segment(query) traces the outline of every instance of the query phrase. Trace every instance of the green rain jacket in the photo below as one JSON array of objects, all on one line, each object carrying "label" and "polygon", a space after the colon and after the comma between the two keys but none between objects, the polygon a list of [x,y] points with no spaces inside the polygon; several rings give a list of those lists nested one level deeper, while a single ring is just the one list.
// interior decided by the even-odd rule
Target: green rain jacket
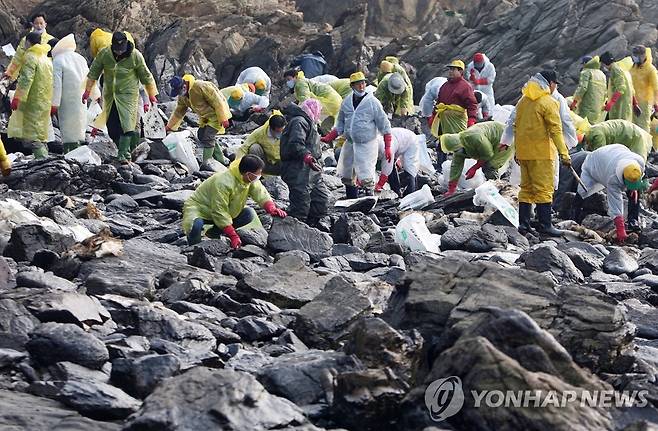
[{"label": "green rain jacket", "polygon": [[622,144],[638,155],[642,156],[646,162],[648,155],[652,148],[652,138],[650,134],[638,126],[629,121],[616,119],[605,121],[591,127],[587,134],[585,135],[586,149],[592,151],[607,145],[614,144]]},{"label": "green rain jacket", "polygon": [[381,102],[386,112],[392,112],[398,115],[413,115],[414,111],[412,88],[406,78],[404,79],[405,83],[405,90],[402,94],[398,95],[391,93],[388,89],[388,80],[393,73],[384,76],[380,82],[374,94],[377,99]]},{"label": "green rain jacket", "polygon": [[604,120],[605,113],[603,109],[606,97],[607,85],[605,74],[600,69],[600,61],[598,56],[594,56],[590,61],[585,64],[583,69],[580,74],[578,86],[574,94],[574,99],[578,100],[575,111],[580,116],[588,119],[590,124],[596,124]]},{"label": "green rain jacket", "polygon": [[607,98],[610,100],[615,92],[620,92],[621,96],[614,105],[608,114],[608,120],[620,119],[632,121],[633,117],[632,105],[633,89],[631,78],[629,73],[624,70],[618,63],[613,63],[610,68],[610,76],[608,84]]}]

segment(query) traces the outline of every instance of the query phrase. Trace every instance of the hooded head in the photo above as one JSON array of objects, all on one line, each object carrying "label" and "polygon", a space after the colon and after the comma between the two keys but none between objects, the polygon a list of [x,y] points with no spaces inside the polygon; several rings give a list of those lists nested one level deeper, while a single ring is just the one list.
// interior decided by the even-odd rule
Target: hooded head
[{"label": "hooded head", "polygon": [[386,60],[385,60],[380,63],[380,71],[384,73],[392,73],[394,68],[393,63]]},{"label": "hooded head", "polygon": [[74,52],[76,49],[76,43],[74,34],[69,34],[63,38],[58,41],[53,48],[51,52],[52,52],[53,57],[57,57],[59,54],[67,52]]},{"label": "hooded head", "polygon": [[643,45],[637,45],[633,47],[631,57],[635,66],[640,66],[644,64],[646,62],[647,58],[647,48]]},{"label": "hooded head", "polygon": [[306,100],[300,104],[300,108],[306,113],[313,122],[317,124],[320,122],[320,118],[322,107],[321,103],[317,99],[311,98]]},{"label": "hooded head", "polygon": [[113,33],[112,38],[111,45],[111,49],[115,56],[120,56],[124,54],[128,51],[128,38],[124,32],[117,31]]},{"label": "hooded head", "polygon": [[484,67],[485,63],[485,55],[482,53],[477,52],[479,53],[474,54],[473,59],[473,63],[475,67],[479,70],[480,70]]},{"label": "hooded head", "polygon": [[452,153],[459,149],[462,146],[461,143],[459,134],[456,133],[452,134],[443,134],[440,138],[441,148],[444,153]]},{"label": "hooded head", "polygon": [[182,91],[184,87],[184,81],[182,77],[178,76],[173,76],[168,82],[168,87],[167,94],[171,97],[177,97]]},{"label": "hooded head", "polygon": [[599,57],[602,64],[608,67],[614,63],[615,61],[615,57],[608,51],[607,51]]}]

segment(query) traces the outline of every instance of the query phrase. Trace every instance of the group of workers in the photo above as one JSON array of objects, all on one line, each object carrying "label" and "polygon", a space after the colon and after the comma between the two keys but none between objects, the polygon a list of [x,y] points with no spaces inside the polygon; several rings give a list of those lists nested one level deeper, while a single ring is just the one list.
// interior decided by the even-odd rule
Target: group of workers
[{"label": "group of workers", "polygon": [[[251,133],[229,163],[217,139],[236,121],[247,121],[252,114],[268,112],[273,81],[259,66],[243,70],[233,86],[223,88],[185,73],[168,80],[167,93],[177,104],[165,127],[166,133],[178,130],[189,108],[200,117],[197,138],[203,148],[203,160],[214,159],[229,167],[204,181],[184,205],[183,228],[190,244],[200,242],[203,236],[227,235],[233,247],[241,246],[239,231],[261,224],[259,219],[245,201],[250,197],[273,217],[291,216],[317,227],[328,212],[329,192],[323,177],[323,143],[341,147],[336,166],[348,199],[379,192],[388,184],[399,197],[414,192],[422,158],[427,152],[426,136],[391,126],[391,117],[415,115],[412,80],[398,58],[389,55],[381,62],[372,86],[360,70],[343,79],[326,74],[326,62],[318,52],[297,57],[292,68],[283,74],[285,84],[297,102],[270,112],[267,121]],[[611,53],[583,58],[578,87],[570,100],[558,93],[558,75],[551,69],[533,75],[522,89],[522,96],[504,124],[494,120],[496,68],[484,53],[476,53],[468,64],[456,59],[447,65],[447,77],[435,77],[426,84],[418,115],[425,118],[431,134],[437,139],[436,151],[439,165],[452,153],[446,197],[455,193],[462,175],[470,180],[481,168],[486,179],[496,179],[512,163],[520,169],[519,230],[553,236],[562,234],[552,224],[553,195],[557,184],[559,200],[566,191],[577,192],[569,216],[580,221],[583,198],[607,187],[609,214],[614,220],[619,242],[627,238],[623,214],[623,192],[628,196],[628,228],[639,229],[639,193],[649,187],[644,178],[645,166],[658,126],[653,118],[658,111],[658,77],[649,48],[636,46],[629,57],[617,61]],[[46,156],[53,115],[57,116],[66,153],[85,141],[88,102],[99,101],[103,110],[94,121],[92,134],[104,128],[118,148],[118,161],[127,165],[140,139],[139,118],[157,102],[157,85],[130,33],[119,31],[112,33],[97,29],[90,33],[91,67],[77,51],[73,34],[59,40],[48,34],[45,14],[35,14],[30,33],[24,37],[2,79],[17,82],[7,136],[23,141],[38,159]],[[260,181],[262,175],[280,176],[291,192],[287,211],[278,208]],[[7,176],[11,170],[4,148],[0,144],[0,170]],[[531,222],[533,204],[536,208],[537,223]],[[466,159],[476,162],[463,173]],[[321,136],[321,124],[329,126]]]}]

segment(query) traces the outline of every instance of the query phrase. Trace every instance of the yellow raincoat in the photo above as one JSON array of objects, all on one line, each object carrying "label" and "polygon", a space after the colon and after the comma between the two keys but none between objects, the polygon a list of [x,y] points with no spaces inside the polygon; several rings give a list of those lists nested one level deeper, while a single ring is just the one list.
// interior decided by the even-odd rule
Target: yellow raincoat
[{"label": "yellow raincoat", "polygon": [[352,91],[349,78],[342,79],[338,79],[330,82],[329,84],[343,99],[349,95]]},{"label": "yellow raincoat", "polygon": [[18,110],[14,111],[10,118],[8,128],[8,136],[28,142],[47,142],[50,123],[50,110],[53,88],[53,68],[52,61],[46,56],[51,46],[42,44],[37,44],[26,50],[18,80],[15,96],[20,102]]},{"label": "yellow raincoat", "polygon": [[541,204],[552,202],[553,190],[554,163],[556,151],[564,160],[569,158],[568,151],[563,138],[561,121],[559,111],[559,103],[551,97],[548,85],[544,80],[541,84],[536,74],[524,87],[522,91],[523,96],[516,106],[516,115],[514,125],[514,133],[515,155],[521,167],[521,189],[518,196],[520,202]]},{"label": "yellow raincoat", "polygon": [[632,79],[628,71],[631,67],[629,63],[630,57],[626,58],[614,63],[610,67],[610,74],[608,82],[608,88],[607,97],[608,102],[617,91],[622,95],[617,101],[609,112],[607,118],[608,120],[617,119],[632,121],[633,116],[632,105],[633,91]]},{"label": "yellow raincoat", "polygon": [[208,81],[196,80],[190,75],[186,75],[182,78],[190,83],[190,87],[187,95],[178,97],[177,107],[169,119],[168,126],[173,130],[177,130],[181,123],[188,109],[192,109],[200,118],[199,127],[211,126],[221,134],[226,132],[221,123],[231,118],[232,115],[228,105],[226,99],[216,85]]},{"label": "yellow raincoat", "polygon": [[182,225],[185,233],[189,233],[196,218],[211,221],[217,227],[221,229],[233,224],[233,219],[237,217],[245,207],[248,198],[250,197],[261,207],[272,198],[259,180],[249,183],[244,181],[239,170],[239,160],[235,160],[225,172],[215,174],[204,181],[184,204]]},{"label": "yellow raincoat", "polygon": [[648,132],[649,130],[654,104],[658,103],[656,98],[658,91],[658,72],[656,68],[652,63],[652,56],[650,48],[646,48],[646,61],[640,66],[633,65],[629,71],[631,76],[636,99],[642,111],[640,117],[633,115],[633,122],[644,130]]},{"label": "yellow raincoat", "polygon": [[[258,143],[262,148],[265,154],[268,164],[273,165],[277,164],[281,161],[280,150],[280,139],[273,139],[269,134],[269,119],[264,124],[256,129],[250,134],[247,137],[243,145],[238,150],[236,157],[236,159],[240,159],[249,153],[251,146]],[[283,115],[278,111],[274,111],[273,115]]]},{"label": "yellow raincoat", "polygon": [[579,82],[573,97],[577,102],[575,112],[580,116],[588,119],[591,124],[595,124],[603,120],[605,113],[603,109],[605,103],[607,83],[605,75],[600,69],[600,61],[598,56],[596,56],[584,65],[583,69],[580,73]]},{"label": "yellow raincoat", "polygon": [[139,110],[140,97],[139,92],[141,82],[149,96],[154,96],[158,94],[154,78],[149,70],[141,53],[135,47],[129,40],[130,54],[117,62],[110,47],[103,48],[98,54],[92,63],[87,79],[86,90],[91,91],[102,73],[104,77],[103,88],[103,111],[94,122],[94,127],[101,129],[105,126],[113,104],[115,104],[122,128],[125,133],[134,131],[136,129]]},{"label": "yellow raincoat", "polygon": [[[13,81],[18,77],[21,68],[23,64],[26,52],[25,47],[26,38],[24,36],[20,41],[15,53],[9,65],[6,70],[6,72]],[[46,44],[55,37],[44,31],[41,36],[41,44]]]},{"label": "yellow raincoat", "polygon": [[321,114],[325,117],[330,117],[337,118],[343,98],[330,85],[321,83],[314,82],[304,77],[302,71],[297,75],[294,91],[295,97],[298,103],[300,103],[308,99],[313,98],[317,99],[322,104],[322,110]]},{"label": "yellow raincoat", "polygon": [[3,143],[1,139],[0,140],[0,169],[4,175],[9,172],[9,171],[11,167],[11,163],[8,157]]}]

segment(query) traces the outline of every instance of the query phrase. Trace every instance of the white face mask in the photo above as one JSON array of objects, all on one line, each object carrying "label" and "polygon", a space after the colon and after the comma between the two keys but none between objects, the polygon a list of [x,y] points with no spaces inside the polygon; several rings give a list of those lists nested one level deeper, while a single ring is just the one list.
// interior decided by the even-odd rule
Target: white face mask
[{"label": "white face mask", "polygon": [[293,89],[295,86],[295,80],[291,80],[293,79],[286,81],[286,84],[289,89]]},{"label": "white face mask", "polygon": [[367,91],[363,91],[353,90],[354,94],[358,97],[362,97],[365,96],[366,92]]}]

